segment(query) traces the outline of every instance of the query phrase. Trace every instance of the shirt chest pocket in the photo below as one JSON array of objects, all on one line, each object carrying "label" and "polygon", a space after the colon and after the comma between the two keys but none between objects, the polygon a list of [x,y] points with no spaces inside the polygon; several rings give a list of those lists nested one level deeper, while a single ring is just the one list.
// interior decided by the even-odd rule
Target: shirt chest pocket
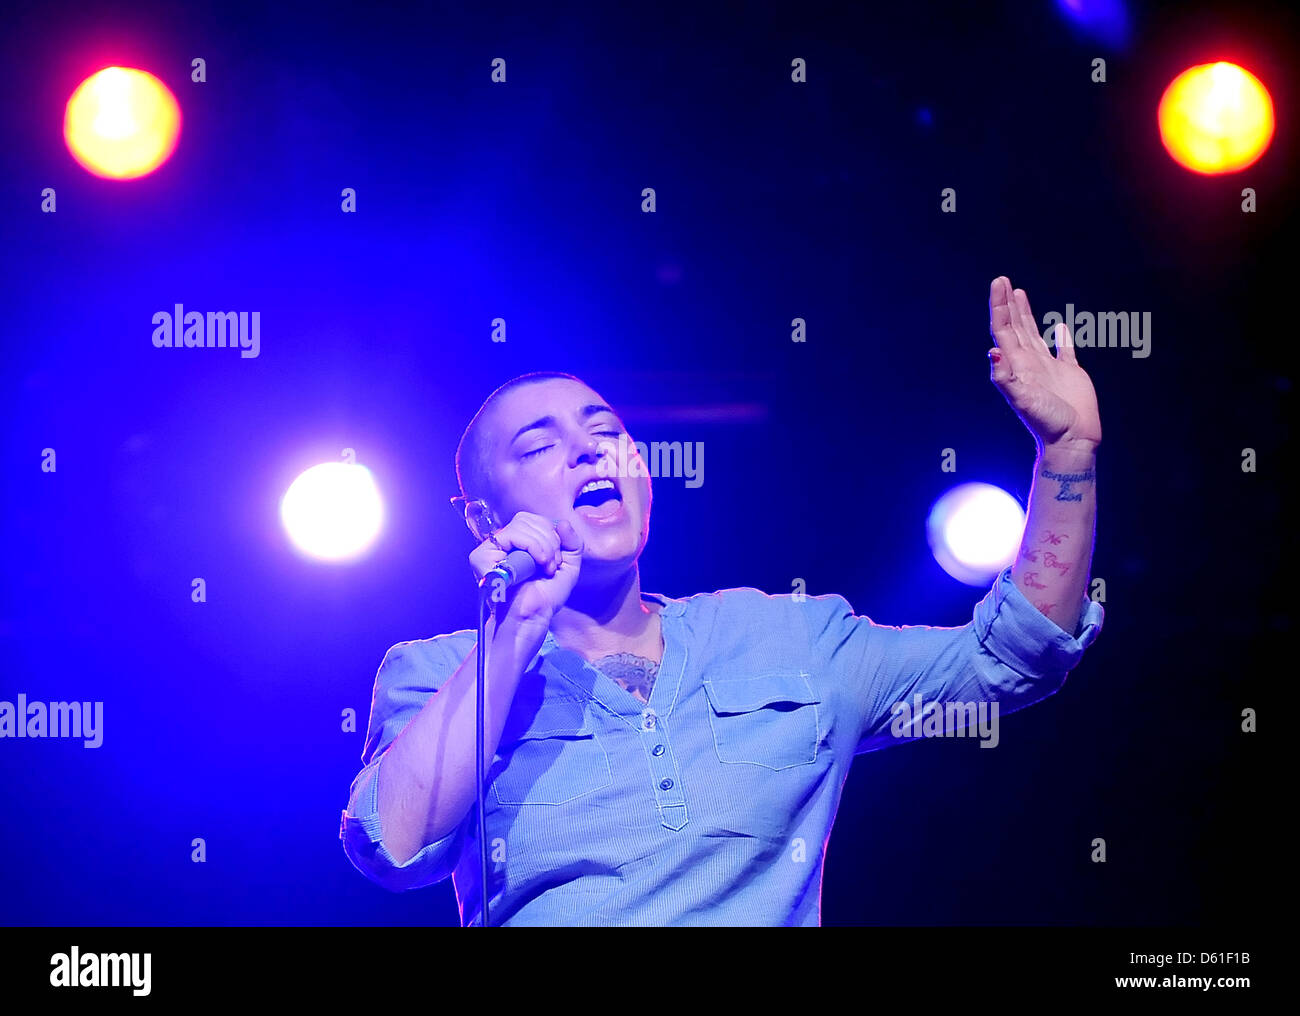
[{"label": "shirt chest pocket", "polygon": [[497,771],[492,784],[495,800],[502,805],[531,805],[556,806],[564,804],[611,785],[613,778],[607,754],[586,719],[567,710],[548,712],[544,710],[534,717],[528,729],[519,734],[496,763]]},{"label": "shirt chest pocket", "polygon": [[704,680],[704,687],[710,708],[709,716],[718,758],[725,763],[748,763],[778,770],[815,762],[820,741],[818,706],[820,701],[806,677],[800,673],[786,672],[732,679]]}]

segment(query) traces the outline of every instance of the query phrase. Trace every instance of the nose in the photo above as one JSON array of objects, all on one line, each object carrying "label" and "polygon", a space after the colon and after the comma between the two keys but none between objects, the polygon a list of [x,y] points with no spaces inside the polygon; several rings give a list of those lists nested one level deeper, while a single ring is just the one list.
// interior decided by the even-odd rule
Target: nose
[{"label": "nose", "polygon": [[593,435],[585,434],[573,442],[571,448],[570,465],[575,467],[580,464],[596,462],[605,452]]}]

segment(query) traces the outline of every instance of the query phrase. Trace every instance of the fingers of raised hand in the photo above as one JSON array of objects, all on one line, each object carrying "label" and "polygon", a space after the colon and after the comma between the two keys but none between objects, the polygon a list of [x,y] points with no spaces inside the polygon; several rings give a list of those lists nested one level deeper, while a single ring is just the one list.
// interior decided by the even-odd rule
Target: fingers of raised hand
[{"label": "fingers of raised hand", "polygon": [[1051,359],[1050,343],[1038,329],[1038,325],[1031,308],[1027,294],[1024,290],[1018,289],[1013,292],[1013,301],[1015,308],[1016,327],[1023,339],[1024,347]]},{"label": "fingers of raised hand", "polygon": [[1056,358],[1067,363],[1077,364],[1077,358],[1075,352],[1072,336],[1067,325],[1061,323],[1054,326],[1054,342],[1056,350]]},{"label": "fingers of raised hand", "polygon": [[1010,359],[1003,350],[996,347],[988,351],[990,362],[990,380],[1001,388],[1013,379],[1014,374]]},{"label": "fingers of raised hand", "polygon": [[1016,312],[1014,307],[1010,282],[1006,277],[1000,276],[991,283],[989,304],[990,318],[990,333],[1000,348],[1007,349],[1017,348],[1022,345],[1023,341],[1015,325]]}]

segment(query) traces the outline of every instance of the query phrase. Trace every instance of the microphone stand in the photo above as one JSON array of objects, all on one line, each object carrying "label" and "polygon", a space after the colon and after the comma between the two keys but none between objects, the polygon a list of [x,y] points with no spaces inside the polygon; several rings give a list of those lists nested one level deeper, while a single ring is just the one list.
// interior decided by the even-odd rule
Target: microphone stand
[{"label": "microphone stand", "polygon": [[487,646],[486,641],[486,617],[495,604],[504,602],[507,580],[503,573],[495,569],[488,572],[479,583],[476,666],[476,803],[480,862],[481,898],[481,927],[489,927],[488,853],[485,808],[484,776],[485,768],[485,724],[484,720]]}]

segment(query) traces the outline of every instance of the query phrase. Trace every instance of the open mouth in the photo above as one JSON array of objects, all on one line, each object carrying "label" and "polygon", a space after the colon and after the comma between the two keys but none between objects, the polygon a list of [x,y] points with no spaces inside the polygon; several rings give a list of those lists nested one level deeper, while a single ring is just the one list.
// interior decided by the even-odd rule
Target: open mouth
[{"label": "open mouth", "polygon": [[587,482],[579,490],[574,501],[574,508],[584,517],[597,519],[610,517],[618,511],[622,504],[622,498],[615,483],[611,479],[603,478]]}]

